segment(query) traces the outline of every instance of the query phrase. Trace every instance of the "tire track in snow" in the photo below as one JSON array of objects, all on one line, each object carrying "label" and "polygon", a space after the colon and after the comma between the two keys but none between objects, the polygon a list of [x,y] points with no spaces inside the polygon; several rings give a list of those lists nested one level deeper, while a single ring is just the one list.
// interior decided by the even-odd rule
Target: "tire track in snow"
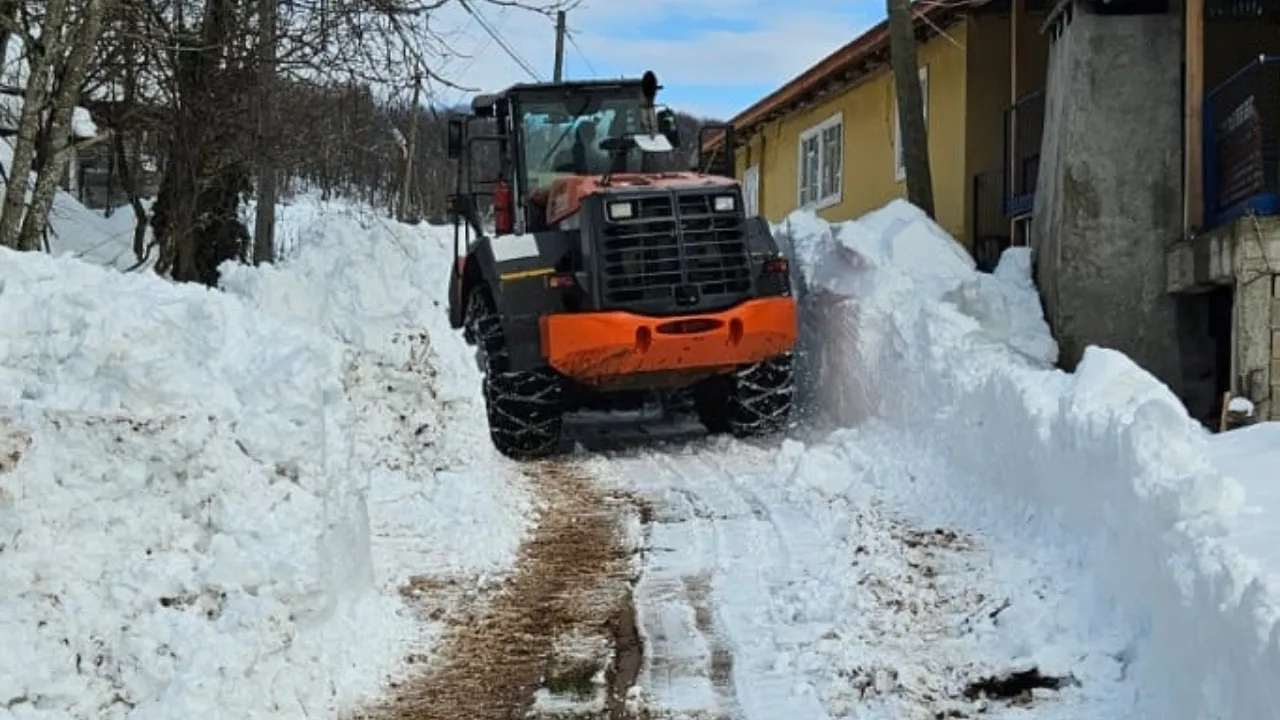
[{"label": "tire track in snow", "polygon": [[[710,601],[712,575],[699,562],[691,572],[681,570],[653,580],[650,592],[658,602],[636,609],[641,625],[653,625],[651,645],[645,659],[651,687],[682,687],[686,697],[678,702],[666,701],[677,710],[686,711],[707,708],[719,718],[732,709],[730,686],[732,675],[732,655],[716,633]],[[670,508],[675,511],[675,522],[684,523],[690,537],[684,549],[673,543],[671,552],[660,565],[674,562],[676,569],[691,556],[716,558],[722,555],[722,529],[716,522],[715,509],[697,493],[675,484],[668,484],[679,501]],[[651,471],[662,477],[673,478],[674,466],[668,458],[655,455],[650,463]],[[679,640],[695,640],[682,646]]]},{"label": "tire track in snow", "polygon": [[707,460],[706,443],[696,443],[666,454],[659,450],[633,460],[617,460],[615,470],[623,477],[650,479],[636,489],[657,505],[652,533],[655,544],[685,550],[656,557],[648,564],[637,588],[637,616],[650,641],[640,685],[648,695],[644,702],[650,717],[731,718],[823,717],[820,706],[790,693],[791,679],[763,662],[758,651],[773,643],[767,634],[774,621],[765,575],[772,569],[789,564],[794,543],[784,540],[765,503],[743,491],[734,477]]},{"label": "tire track in snow", "polygon": [[[858,449],[829,446],[808,449],[796,462],[778,462],[778,450],[744,442],[706,439],[601,456],[601,474],[652,503],[651,548],[636,589],[635,604],[647,651],[639,682],[646,717],[760,720],[843,717],[1019,717],[1028,710],[965,695],[975,680],[1004,674],[1028,659],[1018,640],[1027,626],[1077,600],[1018,585],[1038,554],[1001,546],[998,553],[957,530],[910,521],[896,511],[910,511],[916,480],[873,439]],[[1036,698],[1036,713],[1049,717],[1089,716],[1090,699],[1067,691]],[[1016,702],[1033,703],[1030,689]],[[1025,574],[1006,575],[1011,566]]]}]

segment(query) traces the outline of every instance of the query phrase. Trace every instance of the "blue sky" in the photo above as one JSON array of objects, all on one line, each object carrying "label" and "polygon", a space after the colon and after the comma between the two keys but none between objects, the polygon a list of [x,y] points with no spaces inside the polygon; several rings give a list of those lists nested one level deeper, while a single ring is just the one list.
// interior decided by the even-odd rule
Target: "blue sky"
[{"label": "blue sky", "polygon": [[[566,77],[572,78],[638,76],[648,69],[656,72],[665,88],[659,98],[676,109],[727,120],[883,18],[884,4],[879,0],[586,0],[568,15],[568,25],[575,41],[566,45]],[[456,7],[449,18],[448,40],[458,53],[474,57],[448,59],[437,70],[459,84],[491,90],[532,78],[486,34],[474,19]],[[554,53],[554,29],[549,19],[531,13],[505,9],[473,0],[489,24],[527,64],[546,79],[551,76]],[[464,92],[443,91],[445,100],[464,99]]]}]

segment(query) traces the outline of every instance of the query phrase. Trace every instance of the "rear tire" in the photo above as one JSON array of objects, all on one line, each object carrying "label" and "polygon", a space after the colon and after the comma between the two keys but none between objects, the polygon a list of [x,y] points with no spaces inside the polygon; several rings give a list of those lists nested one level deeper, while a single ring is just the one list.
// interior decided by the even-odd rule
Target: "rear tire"
[{"label": "rear tire", "polygon": [[487,288],[479,287],[469,295],[464,322],[465,332],[477,346],[478,358],[484,377],[482,385],[491,440],[499,453],[516,460],[532,460],[552,455],[559,451],[564,412],[564,381],[550,368],[524,371],[508,371],[508,355],[500,319]]},{"label": "rear tire", "polygon": [[732,374],[709,379],[698,384],[694,390],[695,405],[699,418],[711,433],[729,433],[740,438],[754,437],[776,433],[784,429],[789,419],[794,397],[794,358],[790,353],[739,369]]}]

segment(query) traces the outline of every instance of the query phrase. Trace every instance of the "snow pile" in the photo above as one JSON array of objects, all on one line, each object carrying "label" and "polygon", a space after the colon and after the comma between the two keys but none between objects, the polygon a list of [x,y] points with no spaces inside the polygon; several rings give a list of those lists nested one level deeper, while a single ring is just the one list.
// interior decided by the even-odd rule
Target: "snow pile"
[{"label": "snow pile", "polygon": [[1212,436],[1210,440],[1210,455],[1215,467],[1244,486],[1247,505],[1239,515],[1231,520],[1229,541],[1248,556],[1267,562],[1270,570],[1274,571],[1274,560],[1280,541],[1275,518],[1280,515],[1280,485],[1277,481],[1277,470],[1280,466],[1280,422],[1267,422]]},{"label": "snow pile", "polygon": [[792,245],[801,280],[807,369],[824,393],[815,399],[829,418],[846,425],[874,418],[914,437],[995,502],[972,511],[1020,528],[1030,542],[1054,538],[1098,578],[1098,602],[1131,618],[1139,633],[1122,654],[1129,674],[1160,718],[1269,717],[1280,714],[1280,699],[1269,689],[1280,668],[1279,601],[1269,572],[1265,574],[1225,534],[1239,514],[1245,496],[1240,484],[1212,465],[1208,437],[1169,390],[1118,352],[1090,347],[1074,375],[1055,370],[1056,348],[1040,315],[1027,249],[1007,250],[994,275],[976,273],[971,259],[937,226],[906,202],[897,201],[856,221],[831,226],[808,213],[795,213],[774,230]]},{"label": "snow pile", "polygon": [[[376,469],[369,503],[383,507],[374,520],[387,523],[387,533],[404,533],[431,553],[417,557],[396,557],[405,547],[391,543],[380,561],[392,581],[406,578],[409,572],[468,577],[487,587],[512,566],[516,550],[531,525],[532,494],[518,465],[499,456],[490,443],[484,407],[479,398],[480,375],[472,349],[460,341],[460,333],[448,327],[447,284],[452,247],[452,228],[404,225],[348,204],[301,200],[285,216],[292,227],[285,234],[306,239],[295,257],[275,267],[250,268],[229,263],[222,265],[221,287],[274,315],[308,327],[317,327],[357,351],[357,373],[385,380],[366,384],[357,423],[357,462]],[[393,463],[386,460],[388,426],[409,423],[412,444]],[[425,397],[408,395],[402,387],[407,375],[416,375]]]},{"label": "snow pile", "polygon": [[163,718],[205,716],[213,704],[223,713],[250,718],[266,711],[313,714],[352,700],[386,669],[381,645],[392,644],[404,630],[391,601],[373,594],[364,478],[352,468],[351,409],[341,387],[343,348],[311,330],[267,318],[236,298],[141,275],[126,275],[66,258],[1,251],[0,273],[0,418],[10,451],[0,482],[0,540],[4,554],[0,584],[0,634],[9,650],[0,661],[0,701],[21,718],[64,709],[78,717],[130,716]]},{"label": "snow pile", "polygon": [[[472,593],[508,570],[531,517],[529,494],[516,470],[492,458],[482,409],[475,406],[476,369],[460,343],[438,340],[450,332],[440,304],[447,265],[443,231],[393,225],[357,209],[304,201],[281,210],[281,232],[297,245],[281,267],[229,269],[226,292],[168,282],[148,273],[124,274],[68,257],[0,252],[0,640],[9,650],[0,661],[0,717],[318,717],[358,704],[373,694],[409,651],[428,652],[434,633],[404,611],[400,591],[410,575],[425,574]],[[81,243],[109,241],[82,225]]]}]

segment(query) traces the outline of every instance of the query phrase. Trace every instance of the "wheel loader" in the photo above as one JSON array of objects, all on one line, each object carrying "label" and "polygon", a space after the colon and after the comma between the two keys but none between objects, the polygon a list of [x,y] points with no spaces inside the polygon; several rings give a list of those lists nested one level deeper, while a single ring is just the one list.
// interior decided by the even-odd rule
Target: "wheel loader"
[{"label": "wheel loader", "polygon": [[732,127],[707,125],[698,132],[698,146],[708,133],[723,133],[721,167],[679,169],[682,143],[674,111],[654,104],[660,86],[652,71],[640,78],[512,85],[502,92],[475,96],[470,112],[449,118],[447,155],[456,161],[456,192],[449,197],[455,260],[449,280],[449,320],[476,349],[491,439],[500,454],[522,461],[560,453],[565,415],[584,409],[617,409],[653,393],[683,393],[709,431],[743,437],[773,433],[786,426],[793,399],[793,351],[799,330],[788,265],[763,218],[746,216],[741,188],[732,177]]}]

